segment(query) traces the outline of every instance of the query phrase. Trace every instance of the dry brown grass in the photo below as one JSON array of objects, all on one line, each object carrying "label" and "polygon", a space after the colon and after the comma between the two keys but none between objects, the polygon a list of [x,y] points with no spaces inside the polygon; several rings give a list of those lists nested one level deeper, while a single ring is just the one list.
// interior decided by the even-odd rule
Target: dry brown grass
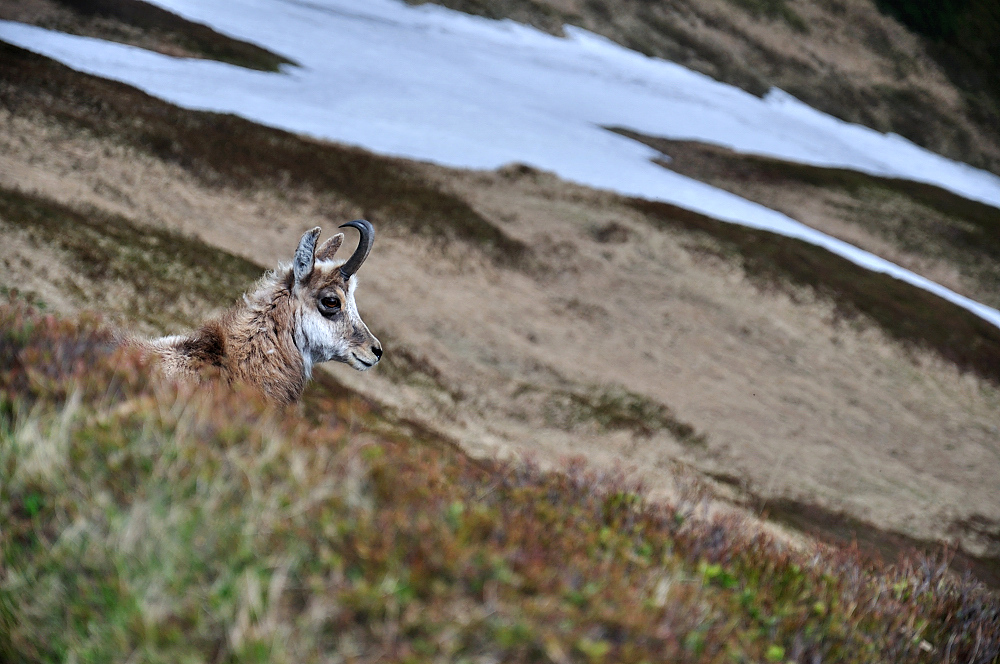
[{"label": "dry brown grass", "polygon": [[[262,186],[319,194],[334,199],[333,206],[349,205],[374,222],[446,239],[455,238],[480,246],[502,264],[517,265],[529,260],[529,249],[477,214],[467,203],[422,177],[420,171],[404,160],[381,157],[361,149],[317,143],[283,131],[268,129],[233,115],[183,111],[123,84],[78,74],[70,68],[0,42],[1,104],[16,116],[31,116],[34,108],[63,125],[124,144],[160,161],[176,164],[206,186],[250,190]],[[97,109],[94,100],[102,100]]]},{"label": "dry brown grass", "polygon": [[[7,270],[25,273],[25,280],[9,280],[9,284],[60,309],[77,309],[71,303],[85,302],[128,313],[128,323],[155,330],[178,325],[190,326],[210,312],[228,306],[262,274],[262,268],[238,257],[207,247],[200,241],[158,228],[138,226],[127,219],[91,208],[80,211],[51,201],[0,186],[0,227],[7,241],[15,245],[4,253]],[[21,258],[22,265],[10,265],[14,256]]]},{"label": "dry brown grass", "polygon": [[963,198],[938,187],[912,181],[871,176],[853,170],[813,167],[761,156],[740,154],[722,147],[689,141],[678,141],[646,136],[624,129],[612,130],[647,144],[671,158],[658,163],[665,167],[780,211],[812,227],[879,255],[967,296],[995,307],[1000,306],[1000,209]]},{"label": "dry brown grass", "polygon": [[[583,454],[597,467],[631,464],[656,496],[675,494],[670,468],[680,459],[704,472],[739,476],[760,496],[794,496],[923,539],[946,538],[961,523],[1000,521],[996,489],[1000,394],[995,387],[924,351],[900,345],[863,318],[845,319],[821,292],[800,286],[764,287],[718,236],[655,223],[627,200],[564,183],[552,175],[521,167],[477,174],[382,158],[222,118],[183,112],[122,87],[67,74],[67,84],[32,97],[8,76],[0,84],[0,184],[81,212],[86,206],[198,239],[264,266],[287,259],[303,229],[337,223],[365,212],[352,196],[351,176],[376,205],[377,245],[362,274],[358,302],[373,331],[386,341],[387,360],[399,352],[398,371],[360,375],[333,369],[339,382],[377,402],[395,417],[454,439],[478,457],[533,452],[542,464],[556,464],[565,454]],[[340,169],[331,186],[280,178],[267,163],[249,165],[259,177],[231,178],[198,149],[158,152],[127,123],[108,122],[128,115],[131,103],[202,130],[291,151],[313,151],[318,163],[339,163],[345,154],[376,171]],[[447,241],[416,229],[451,219],[441,211],[456,210],[476,228],[534,252],[524,264],[500,261],[493,244],[454,232]],[[636,394],[642,401],[621,403],[620,413],[650,420],[627,426],[601,424],[603,397],[593,398],[594,384],[609,394]],[[11,267],[2,276],[9,287],[34,274],[20,265],[22,245],[0,247]],[[958,538],[974,555],[989,555],[991,542],[974,528],[962,528]],[[688,445],[672,433],[663,414],[705,436],[704,444]],[[408,201],[379,200],[417,189],[416,219],[391,211],[407,209]],[[410,188],[369,186],[371,173],[387,173]],[[572,394],[589,401],[578,409]],[[59,96],[79,90],[77,99]]]}]

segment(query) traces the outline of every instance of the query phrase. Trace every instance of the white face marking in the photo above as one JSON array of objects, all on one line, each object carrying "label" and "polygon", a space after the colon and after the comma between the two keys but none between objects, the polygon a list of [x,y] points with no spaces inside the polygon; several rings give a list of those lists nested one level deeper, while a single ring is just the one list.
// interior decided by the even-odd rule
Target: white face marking
[{"label": "white face marking", "polygon": [[[322,288],[317,292],[304,287],[297,295],[298,311],[295,320],[295,342],[303,357],[306,377],[311,376],[312,366],[317,363],[329,361],[345,362],[357,370],[365,371],[378,362],[381,346],[362,320],[358,312],[354,295],[357,285],[357,278],[353,277],[348,281],[346,292],[332,285]],[[333,296],[340,300],[340,310],[332,314],[321,311],[319,298]],[[327,270],[337,269],[337,265],[326,261],[317,264],[316,269]]]}]

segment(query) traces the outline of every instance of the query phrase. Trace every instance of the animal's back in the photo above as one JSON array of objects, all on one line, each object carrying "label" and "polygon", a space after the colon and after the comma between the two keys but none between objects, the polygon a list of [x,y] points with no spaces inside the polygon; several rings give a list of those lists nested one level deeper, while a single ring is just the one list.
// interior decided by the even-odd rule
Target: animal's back
[{"label": "animal's back", "polygon": [[150,339],[135,339],[130,342],[150,355],[159,357],[159,366],[168,377],[199,378],[204,368],[208,366],[220,366],[222,358],[221,339],[204,328],[193,336],[173,335]]}]

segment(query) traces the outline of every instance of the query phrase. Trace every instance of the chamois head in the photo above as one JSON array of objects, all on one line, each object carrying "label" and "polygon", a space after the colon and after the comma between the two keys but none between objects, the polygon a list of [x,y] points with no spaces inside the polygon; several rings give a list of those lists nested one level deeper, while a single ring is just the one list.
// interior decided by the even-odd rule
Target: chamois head
[{"label": "chamois head", "polygon": [[370,253],[373,244],[374,230],[367,220],[355,220],[340,226],[356,228],[360,234],[360,241],[353,255],[345,262],[332,259],[344,240],[342,232],[332,236],[317,249],[315,245],[322,229],[316,227],[302,236],[294,257],[290,275],[292,298],[296,305],[294,332],[295,343],[302,354],[307,377],[315,363],[334,360],[346,363],[362,372],[375,365],[382,356],[382,345],[362,321],[356,306],[354,294],[357,284],[355,274]]}]

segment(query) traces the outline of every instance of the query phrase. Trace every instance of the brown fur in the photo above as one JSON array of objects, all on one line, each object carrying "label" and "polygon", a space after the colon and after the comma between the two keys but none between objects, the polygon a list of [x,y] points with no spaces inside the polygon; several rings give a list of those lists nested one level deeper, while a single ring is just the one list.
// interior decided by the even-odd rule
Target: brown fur
[{"label": "brown fur", "polygon": [[[161,358],[163,369],[171,376],[200,379],[214,368],[228,381],[248,384],[258,389],[270,400],[280,404],[289,404],[299,399],[311,374],[312,362],[335,359],[349,363],[361,371],[375,364],[381,356],[381,346],[357,315],[353,300],[353,276],[346,280],[340,269],[341,263],[331,261],[344,236],[337,234],[319,247],[309,272],[296,283],[295,267],[283,267],[263,278],[252,293],[246,295],[240,303],[187,336],[172,336],[135,343]],[[343,313],[327,321],[317,314],[317,301],[324,296],[336,296],[343,304]],[[318,227],[304,236],[298,252],[306,248],[306,257],[313,256],[312,249],[319,232]],[[338,348],[348,355],[336,355],[314,350],[325,342],[342,342]],[[329,338],[320,339],[320,344],[303,343],[305,329],[318,330]],[[315,352],[322,352],[323,356],[315,360]]]},{"label": "brown fur", "polygon": [[200,379],[209,368],[219,368],[227,381],[244,383],[256,387],[271,400],[281,404],[291,403],[299,399],[306,384],[303,359],[294,341],[292,295],[286,278],[279,278],[263,299],[261,290],[242,304],[232,308],[186,337],[170,337],[146,342],[147,347],[162,357],[162,366],[168,375]]}]

